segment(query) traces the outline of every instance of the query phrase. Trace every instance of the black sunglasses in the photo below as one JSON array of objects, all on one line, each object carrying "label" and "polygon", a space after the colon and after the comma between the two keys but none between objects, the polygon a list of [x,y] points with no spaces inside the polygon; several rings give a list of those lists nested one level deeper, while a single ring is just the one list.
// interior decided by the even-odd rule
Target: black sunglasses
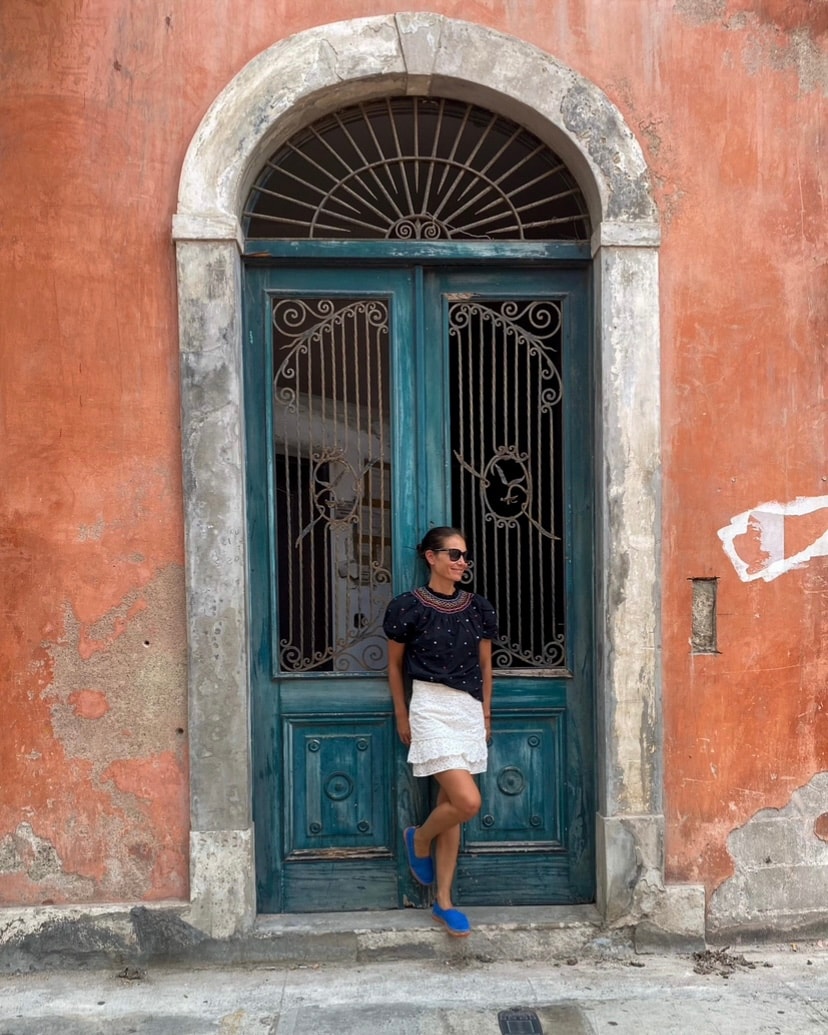
[{"label": "black sunglasses", "polygon": [[451,562],[456,562],[462,559],[467,563],[471,562],[470,552],[461,550],[457,548],[440,548],[433,551],[434,553],[443,552],[448,553]]}]

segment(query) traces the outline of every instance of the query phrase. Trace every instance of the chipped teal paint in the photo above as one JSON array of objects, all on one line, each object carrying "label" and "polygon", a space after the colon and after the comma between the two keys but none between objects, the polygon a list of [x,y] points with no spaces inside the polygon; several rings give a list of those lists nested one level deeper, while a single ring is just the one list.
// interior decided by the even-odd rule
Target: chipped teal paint
[{"label": "chipped teal paint", "polygon": [[245,253],[246,261],[341,262],[344,249],[349,256],[361,261],[417,263],[427,265],[454,263],[472,264],[477,262],[488,264],[497,261],[505,263],[572,262],[583,263],[591,258],[590,245],[565,242],[493,242],[436,241],[432,242],[366,241],[345,244],[338,240],[294,240],[288,241],[259,240],[247,242]]},{"label": "chipped teal paint", "polygon": [[[566,586],[569,652],[566,675],[498,677],[495,688],[495,727],[490,770],[482,779],[484,810],[466,829],[456,884],[458,902],[516,904],[588,901],[594,897],[594,787],[592,629],[594,567],[591,331],[589,324],[590,277],[587,266],[511,268],[414,265],[283,266],[250,262],[245,277],[246,330],[244,363],[250,592],[253,777],[259,909],[263,912],[390,908],[425,899],[410,877],[400,850],[400,830],[423,814],[430,784],[412,779],[396,734],[384,675],[278,674],[271,661],[278,628],[273,518],[270,299],[273,293],[386,297],[391,302],[391,345],[394,592],[399,592],[419,582],[414,546],[426,525],[450,522],[449,401],[445,294],[465,293],[561,298],[565,307],[565,414]],[[365,260],[360,248],[348,250],[352,260]],[[455,256],[468,261],[467,249],[460,246]]]}]

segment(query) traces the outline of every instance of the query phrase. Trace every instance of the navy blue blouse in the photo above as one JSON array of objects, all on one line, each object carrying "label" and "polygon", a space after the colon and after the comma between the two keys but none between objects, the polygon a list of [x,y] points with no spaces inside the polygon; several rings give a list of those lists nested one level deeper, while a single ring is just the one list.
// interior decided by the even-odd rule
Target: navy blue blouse
[{"label": "navy blue blouse", "polygon": [[406,669],[412,678],[430,682],[437,682],[469,693],[478,700],[482,700],[482,674],[479,661],[479,644],[482,639],[492,640],[498,637],[497,615],[493,607],[484,597],[459,589],[451,597],[437,593],[426,586],[401,594],[392,600],[387,609],[383,625],[387,638],[406,645],[405,658]]}]

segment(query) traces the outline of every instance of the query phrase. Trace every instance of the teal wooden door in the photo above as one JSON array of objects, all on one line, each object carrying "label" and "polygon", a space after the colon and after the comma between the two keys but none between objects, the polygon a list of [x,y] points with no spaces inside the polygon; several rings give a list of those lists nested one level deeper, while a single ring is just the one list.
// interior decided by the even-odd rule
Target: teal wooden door
[{"label": "teal wooden door", "polygon": [[260,912],[373,909],[425,904],[425,894],[411,879],[402,852],[401,830],[424,815],[435,792],[429,781],[413,780],[396,736],[386,679],[382,615],[391,596],[422,582],[414,547],[430,524],[463,526],[474,558],[471,581],[499,610],[502,637],[495,646],[494,716],[489,769],[480,779],[484,805],[479,816],[465,827],[455,889],[458,904],[522,904],[590,901],[594,895],[592,651],[593,633],[592,396],[587,269],[360,267],[250,268],[246,271],[245,387],[250,587],[253,778]]}]

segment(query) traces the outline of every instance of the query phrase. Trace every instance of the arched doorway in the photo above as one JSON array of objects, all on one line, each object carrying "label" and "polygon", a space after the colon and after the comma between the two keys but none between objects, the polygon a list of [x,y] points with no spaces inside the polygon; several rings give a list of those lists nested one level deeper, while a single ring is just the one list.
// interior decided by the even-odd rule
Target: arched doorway
[{"label": "arched doorway", "polygon": [[[659,459],[657,222],[642,154],[617,110],[596,87],[530,45],[481,27],[423,13],[373,18],[318,27],[278,44],[243,68],[206,115],[185,160],[174,230],[178,263],[189,616],[192,822],[191,847],[192,921],[218,936],[249,926],[256,914],[252,789],[256,781],[249,731],[251,659],[266,653],[270,631],[249,604],[241,382],[243,207],[267,157],[300,128],[350,103],[403,94],[434,95],[476,104],[528,130],[561,157],[586,199],[592,227],[590,244],[594,289],[593,328],[597,557],[594,591],[596,736],[596,897],[606,915],[618,918],[636,912],[637,881],[650,890],[662,881],[663,849],[659,773],[657,477]],[[321,259],[329,242],[316,242]]]},{"label": "arched doorway", "polygon": [[382,616],[392,594],[421,584],[414,547],[429,525],[462,525],[473,554],[473,587],[494,602],[502,633],[495,646],[495,697],[489,771],[480,777],[485,810],[465,828],[454,895],[461,903],[511,905],[594,900],[593,398],[590,325],[589,215],[583,195],[560,158],[528,130],[475,104],[410,94],[349,106],[302,128],[268,157],[245,205],[245,399],[251,611],[254,627],[268,630],[266,648],[254,654],[251,678],[259,909],[263,912],[402,907],[421,898],[400,850],[400,832],[426,810],[427,784],[410,779],[395,732],[387,685]]}]

